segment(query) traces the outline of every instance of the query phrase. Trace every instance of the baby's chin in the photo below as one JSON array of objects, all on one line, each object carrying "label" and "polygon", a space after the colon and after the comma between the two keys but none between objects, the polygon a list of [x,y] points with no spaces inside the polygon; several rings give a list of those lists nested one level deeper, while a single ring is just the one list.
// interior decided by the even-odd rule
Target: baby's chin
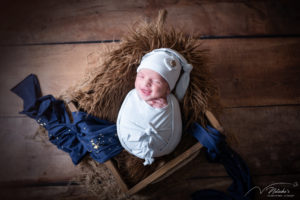
[{"label": "baby's chin", "polygon": [[154,99],[151,95],[146,95],[141,92],[138,92],[139,97],[144,101],[147,101],[145,102],[150,101]]},{"label": "baby's chin", "polygon": [[141,94],[143,93],[139,93],[139,96],[142,100],[147,101],[148,101],[152,99],[152,97],[148,95],[149,96],[145,95]]}]

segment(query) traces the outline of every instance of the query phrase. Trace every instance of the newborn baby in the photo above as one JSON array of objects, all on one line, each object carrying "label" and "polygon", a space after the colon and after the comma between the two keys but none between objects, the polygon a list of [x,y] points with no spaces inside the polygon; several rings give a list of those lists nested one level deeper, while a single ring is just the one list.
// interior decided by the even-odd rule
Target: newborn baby
[{"label": "newborn baby", "polygon": [[[182,99],[189,83],[189,74],[192,68],[180,54],[172,49],[163,48],[154,50],[144,56],[137,70],[137,74],[135,82],[135,88],[128,93],[120,109],[117,121],[117,130],[119,139],[122,145],[127,151],[136,156],[145,160],[144,165],[150,164],[154,161],[154,157],[159,157],[171,153],[178,144],[181,138],[182,130],[182,125],[181,114],[179,104],[176,98]],[[177,98],[171,93],[176,85],[175,91]],[[180,76],[182,68],[185,72]]]}]

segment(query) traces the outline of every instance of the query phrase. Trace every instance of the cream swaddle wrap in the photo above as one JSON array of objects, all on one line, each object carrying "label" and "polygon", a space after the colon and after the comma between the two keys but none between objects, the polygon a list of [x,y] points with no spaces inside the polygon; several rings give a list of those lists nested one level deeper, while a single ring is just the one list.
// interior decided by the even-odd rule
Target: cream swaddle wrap
[{"label": "cream swaddle wrap", "polygon": [[154,108],[149,105],[139,97],[135,89],[132,89],[127,95],[120,110],[117,122],[117,130],[120,141],[122,145],[127,151],[136,156],[145,160],[144,165],[150,164],[154,161],[153,157],[163,156],[172,152],[179,142],[181,138],[182,128],[182,124],[180,110],[178,102],[174,95],[171,94],[167,97],[168,105],[162,108]]},{"label": "cream swaddle wrap", "polygon": [[[175,96],[171,93],[167,95],[167,106],[160,108],[156,108],[151,106],[139,96],[139,92],[135,89],[131,90],[127,95],[122,105],[118,115],[117,124],[117,132],[121,145],[130,153],[140,158],[145,159],[144,165],[150,164],[154,161],[154,157],[159,157],[171,153],[179,143],[182,133],[182,124],[180,108],[177,98],[181,101],[189,84],[189,76],[192,69],[192,65],[188,64],[184,57],[174,50],[165,48],[156,49],[147,54],[143,57],[137,72],[143,69],[149,69],[156,72],[167,81],[170,91],[175,90]],[[182,68],[184,73],[181,73]]]}]

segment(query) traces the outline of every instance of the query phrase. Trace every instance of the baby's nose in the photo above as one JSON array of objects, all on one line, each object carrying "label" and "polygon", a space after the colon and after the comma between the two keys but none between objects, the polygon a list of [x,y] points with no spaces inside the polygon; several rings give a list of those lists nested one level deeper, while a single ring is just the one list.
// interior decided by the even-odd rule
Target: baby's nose
[{"label": "baby's nose", "polygon": [[148,79],[147,78],[144,82],[145,86],[150,87],[151,85],[151,81]]}]

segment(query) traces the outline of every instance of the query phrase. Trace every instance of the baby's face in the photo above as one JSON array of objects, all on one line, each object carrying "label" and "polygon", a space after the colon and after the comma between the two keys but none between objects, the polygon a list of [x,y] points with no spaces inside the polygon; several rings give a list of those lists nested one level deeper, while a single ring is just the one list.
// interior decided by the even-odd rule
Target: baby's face
[{"label": "baby's face", "polygon": [[137,74],[135,82],[135,87],[140,97],[141,98],[145,101],[154,100],[160,98],[166,98],[167,96],[170,92],[169,86],[165,79],[155,71],[147,69],[141,69]]}]

